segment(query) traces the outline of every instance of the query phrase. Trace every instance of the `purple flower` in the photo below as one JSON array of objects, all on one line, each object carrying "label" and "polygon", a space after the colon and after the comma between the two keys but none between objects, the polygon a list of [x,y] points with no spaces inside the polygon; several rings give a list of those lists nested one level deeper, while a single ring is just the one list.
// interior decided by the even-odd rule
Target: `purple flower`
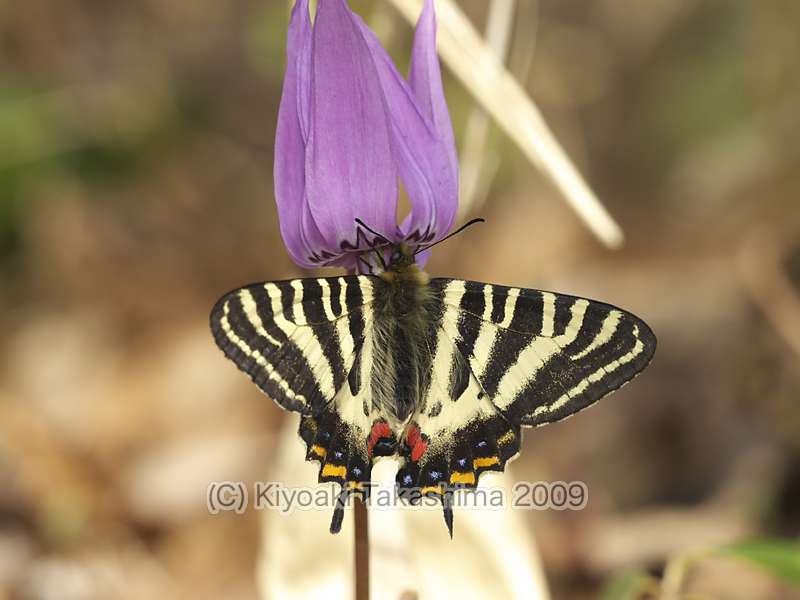
[{"label": "purple flower", "polygon": [[[349,9],[346,0],[321,0],[312,26],[308,0],[298,0],[292,14],[287,43],[288,62],[280,107],[275,150],[275,191],[282,237],[293,260],[302,267],[341,266],[357,271],[362,264],[357,258],[377,245],[405,241],[415,247],[443,239],[454,223],[458,200],[458,166],[452,128],[444,96],[436,48],[436,25],[433,0],[426,0],[415,34],[409,78],[405,79],[365,23]],[[399,226],[397,222],[398,178],[402,182],[411,202],[411,212]],[[387,239],[382,239],[356,224],[356,218]]]}]

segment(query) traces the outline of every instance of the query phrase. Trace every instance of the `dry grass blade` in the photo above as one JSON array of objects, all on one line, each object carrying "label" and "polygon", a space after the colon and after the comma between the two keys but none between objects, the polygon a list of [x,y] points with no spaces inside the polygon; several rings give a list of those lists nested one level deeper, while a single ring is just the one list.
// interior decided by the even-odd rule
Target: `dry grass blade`
[{"label": "dry grass blade", "polygon": [[[437,0],[437,14],[439,25],[439,51],[444,61],[509,137],[516,143],[530,161],[550,177],[571,206],[591,231],[608,247],[615,248],[622,244],[624,237],[621,229],[588,186],[550,131],[537,107],[506,68],[496,59],[493,52],[483,41],[471,23],[453,0]],[[409,22],[415,23],[423,6],[423,0],[389,0]]]},{"label": "dry grass blade", "polygon": [[[461,200],[459,208],[459,218],[480,207],[484,202],[490,185],[499,166],[499,160],[495,155],[487,156],[485,150],[490,131],[491,120],[484,109],[475,105],[467,121],[461,155]],[[486,43],[500,62],[504,62],[509,49],[517,0],[491,0],[486,27]]]}]

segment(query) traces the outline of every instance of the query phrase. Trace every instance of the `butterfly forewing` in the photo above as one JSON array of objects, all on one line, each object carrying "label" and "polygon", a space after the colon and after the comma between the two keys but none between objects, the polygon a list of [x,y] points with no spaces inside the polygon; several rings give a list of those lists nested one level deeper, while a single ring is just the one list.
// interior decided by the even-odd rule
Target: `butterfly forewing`
[{"label": "butterfly forewing", "polygon": [[286,409],[309,414],[318,412],[331,401],[344,384],[369,327],[373,287],[369,277],[352,276],[320,279],[300,279],[255,284],[232,291],[221,298],[212,311],[210,319],[212,331],[219,348],[266,393]]},{"label": "butterfly forewing", "polygon": [[631,379],[647,365],[655,350],[656,340],[648,326],[632,314],[607,304],[561,294],[480,283],[439,279],[430,284],[441,287],[444,302],[458,313],[457,335],[452,339],[467,360],[472,371],[494,403],[511,422],[531,426],[558,420],[586,407]]}]

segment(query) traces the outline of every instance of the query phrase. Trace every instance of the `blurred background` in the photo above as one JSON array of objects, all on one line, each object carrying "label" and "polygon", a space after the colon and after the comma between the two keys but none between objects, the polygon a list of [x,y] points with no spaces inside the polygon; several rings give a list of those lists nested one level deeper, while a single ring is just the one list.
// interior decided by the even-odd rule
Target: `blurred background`
[{"label": "blurred background", "polygon": [[[272,150],[283,71],[287,3],[277,0],[210,2],[163,0],[0,0],[0,598],[258,598],[254,577],[260,536],[258,514],[208,516],[204,488],[213,479],[265,479],[285,415],[217,352],[207,327],[208,310],[222,293],[248,282],[299,276],[281,244],[272,191]],[[657,598],[659,586],[679,577],[683,592],[706,598],[800,598],[800,429],[800,5],[794,0],[595,0],[518,0],[507,64],[539,106],[561,142],[626,234],[625,247],[611,252],[595,240],[549,183],[501,132],[490,127],[465,200],[489,222],[438,248],[427,269],[432,273],[585,295],[627,308],[649,322],[660,339],[654,363],[637,381],[571,420],[529,432],[513,471],[520,480],[585,480],[590,490],[589,508],[580,512],[533,512],[527,515],[554,598]],[[374,24],[405,71],[412,29],[384,2],[352,1],[351,6]],[[474,114],[475,100],[445,69],[446,90],[460,146]],[[488,12],[484,0],[458,0],[476,27],[483,32]]]}]

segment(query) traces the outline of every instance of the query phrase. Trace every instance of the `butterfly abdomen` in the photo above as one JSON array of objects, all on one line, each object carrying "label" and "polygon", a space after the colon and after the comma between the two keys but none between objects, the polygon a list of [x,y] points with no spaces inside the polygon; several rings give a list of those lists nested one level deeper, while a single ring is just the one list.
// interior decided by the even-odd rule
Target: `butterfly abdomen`
[{"label": "butterfly abdomen", "polygon": [[431,336],[437,325],[436,305],[434,294],[429,285],[427,275],[414,266],[382,273],[376,286],[374,307],[373,352],[374,367],[372,373],[373,401],[379,409],[392,423],[397,430],[401,429],[426,393],[430,379],[431,357],[428,351]]}]

